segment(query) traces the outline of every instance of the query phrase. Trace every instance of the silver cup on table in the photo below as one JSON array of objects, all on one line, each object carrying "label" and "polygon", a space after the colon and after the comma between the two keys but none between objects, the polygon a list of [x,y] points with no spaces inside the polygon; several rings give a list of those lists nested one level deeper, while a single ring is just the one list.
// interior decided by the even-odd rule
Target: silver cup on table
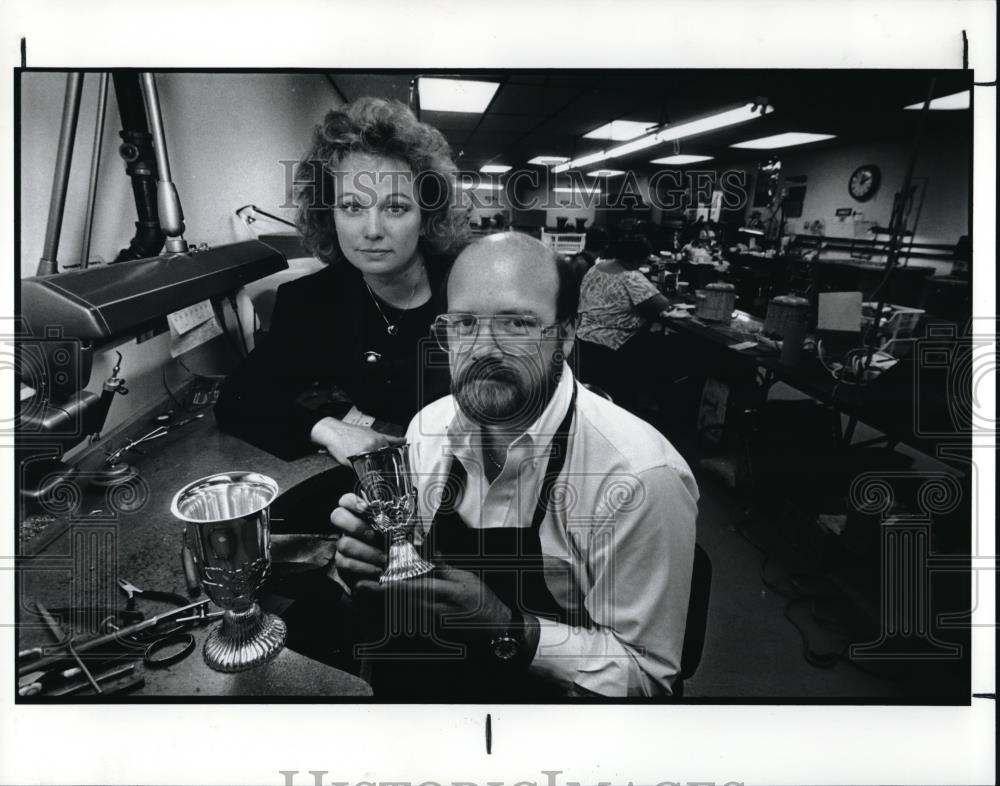
[{"label": "silver cup on table", "polygon": [[422,558],[408,539],[408,534],[416,521],[417,493],[413,483],[409,462],[409,445],[388,447],[348,457],[358,477],[363,497],[368,505],[368,513],[373,528],[389,537],[389,547],[386,567],[379,579],[381,584],[417,577],[433,570],[434,566]]},{"label": "silver cup on table", "polygon": [[235,672],[252,668],[274,657],[283,647],[287,634],[286,624],[276,615],[262,612],[254,598],[268,574],[270,566],[270,530],[269,507],[278,493],[278,485],[271,478],[255,472],[237,471],[215,474],[189,483],[174,496],[171,508],[173,515],[186,524],[186,536],[206,592],[224,611],[221,623],[211,631],[204,645],[204,659],[211,668],[224,672]]}]

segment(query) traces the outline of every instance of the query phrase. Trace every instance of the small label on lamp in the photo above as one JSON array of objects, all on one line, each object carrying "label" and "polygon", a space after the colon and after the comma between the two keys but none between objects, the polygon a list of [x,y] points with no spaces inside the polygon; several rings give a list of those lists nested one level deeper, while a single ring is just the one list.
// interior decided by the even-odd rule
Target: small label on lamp
[{"label": "small label on lamp", "polygon": [[172,357],[177,357],[222,334],[223,330],[216,317],[213,313],[210,318],[181,335],[176,332],[171,322],[171,340],[170,353]]},{"label": "small label on lamp", "polygon": [[172,313],[167,316],[173,334],[182,335],[197,327],[215,316],[210,300],[207,299],[180,310]]}]

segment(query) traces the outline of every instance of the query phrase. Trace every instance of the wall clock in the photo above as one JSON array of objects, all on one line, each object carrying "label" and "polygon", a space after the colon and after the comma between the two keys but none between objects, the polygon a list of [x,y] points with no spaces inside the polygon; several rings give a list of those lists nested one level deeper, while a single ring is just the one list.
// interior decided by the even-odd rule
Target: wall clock
[{"label": "wall clock", "polygon": [[859,201],[865,201],[871,198],[876,192],[879,186],[881,174],[877,166],[869,164],[858,167],[850,176],[848,184],[850,196]]}]

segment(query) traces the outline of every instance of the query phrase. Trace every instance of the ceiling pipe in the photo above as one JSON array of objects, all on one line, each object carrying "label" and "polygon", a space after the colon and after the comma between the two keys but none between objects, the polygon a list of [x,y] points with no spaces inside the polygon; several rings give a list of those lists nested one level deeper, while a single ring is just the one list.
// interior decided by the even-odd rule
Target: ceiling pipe
[{"label": "ceiling pipe", "polygon": [[[922,107],[907,163],[901,188],[895,199],[889,223],[889,238],[886,256],[885,272],[882,279],[868,299],[877,301],[877,306],[870,331],[864,368],[870,368],[878,340],[878,333],[887,303],[885,288],[898,264],[901,249],[906,233],[906,214],[909,201],[915,166],[920,150],[935,90],[936,78],[932,76],[929,81],[926,96]],[[916,225],[912,231],[916,235]]]},{"label": "ceiling pipe", "polygon": [[75,72],[67,75],[61,127],[56,159],[46,232],[42,255],[37,268],[37,276],[59,273],[57,258],[70,173],[82,92],[83,74]]},{"label": "ceiling pipe", "polygon": [[91,162],[90,178],[84,226],[84,234],[80,262],[82,268],[88,268],[98,183],[108,95],[109,74],[105,72],[100,75],[98,102]]},{"label": "ceiling pipe", "polygon": [[183,237],[185,229],[183,212],[177,191],[171,176],[165,133],[154,74],[150,72],[143,72],[140,77],[153,144],[158,173],[157,191],[158,211],[160,227],[167,237],[165,245],[166,251],[170,253],[186,253],[189,247]]}]

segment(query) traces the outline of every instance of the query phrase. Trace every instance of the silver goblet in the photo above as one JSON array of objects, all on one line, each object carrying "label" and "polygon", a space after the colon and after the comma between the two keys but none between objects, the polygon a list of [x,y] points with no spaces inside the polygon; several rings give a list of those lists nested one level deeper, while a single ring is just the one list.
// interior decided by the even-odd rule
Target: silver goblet
[{"label": "silver goblet", "polygon": [[387,565],[380,578],[380,584],[417,577],[433,570],[434,565],[421,558],[407,536],[414,523],[416,511],[416,491],[413,485],[408,456],[408,445],[386,447],[378,450],[352,456],[349,459],[359,479],[363,497],[367,503],[370,519],[374,529],[390,537]]},{"label": "silver goblet", "polygon": [[249,669],[274,657],[282,649],[287,633],[285,622],[275,615],[262,612],[254,598],[269,572],[270,562],[269,506],[278,493],[278,486],[272,478],[253,472],[238,471],[213,475],[195,481],[182,488],[174,497],[171,508],[173,515],[187,524],[186,536],[207,593],[224,611],[220,625],[210,632],[204,646],[204,660],[213,669],[224,672],[235,672]]}]

